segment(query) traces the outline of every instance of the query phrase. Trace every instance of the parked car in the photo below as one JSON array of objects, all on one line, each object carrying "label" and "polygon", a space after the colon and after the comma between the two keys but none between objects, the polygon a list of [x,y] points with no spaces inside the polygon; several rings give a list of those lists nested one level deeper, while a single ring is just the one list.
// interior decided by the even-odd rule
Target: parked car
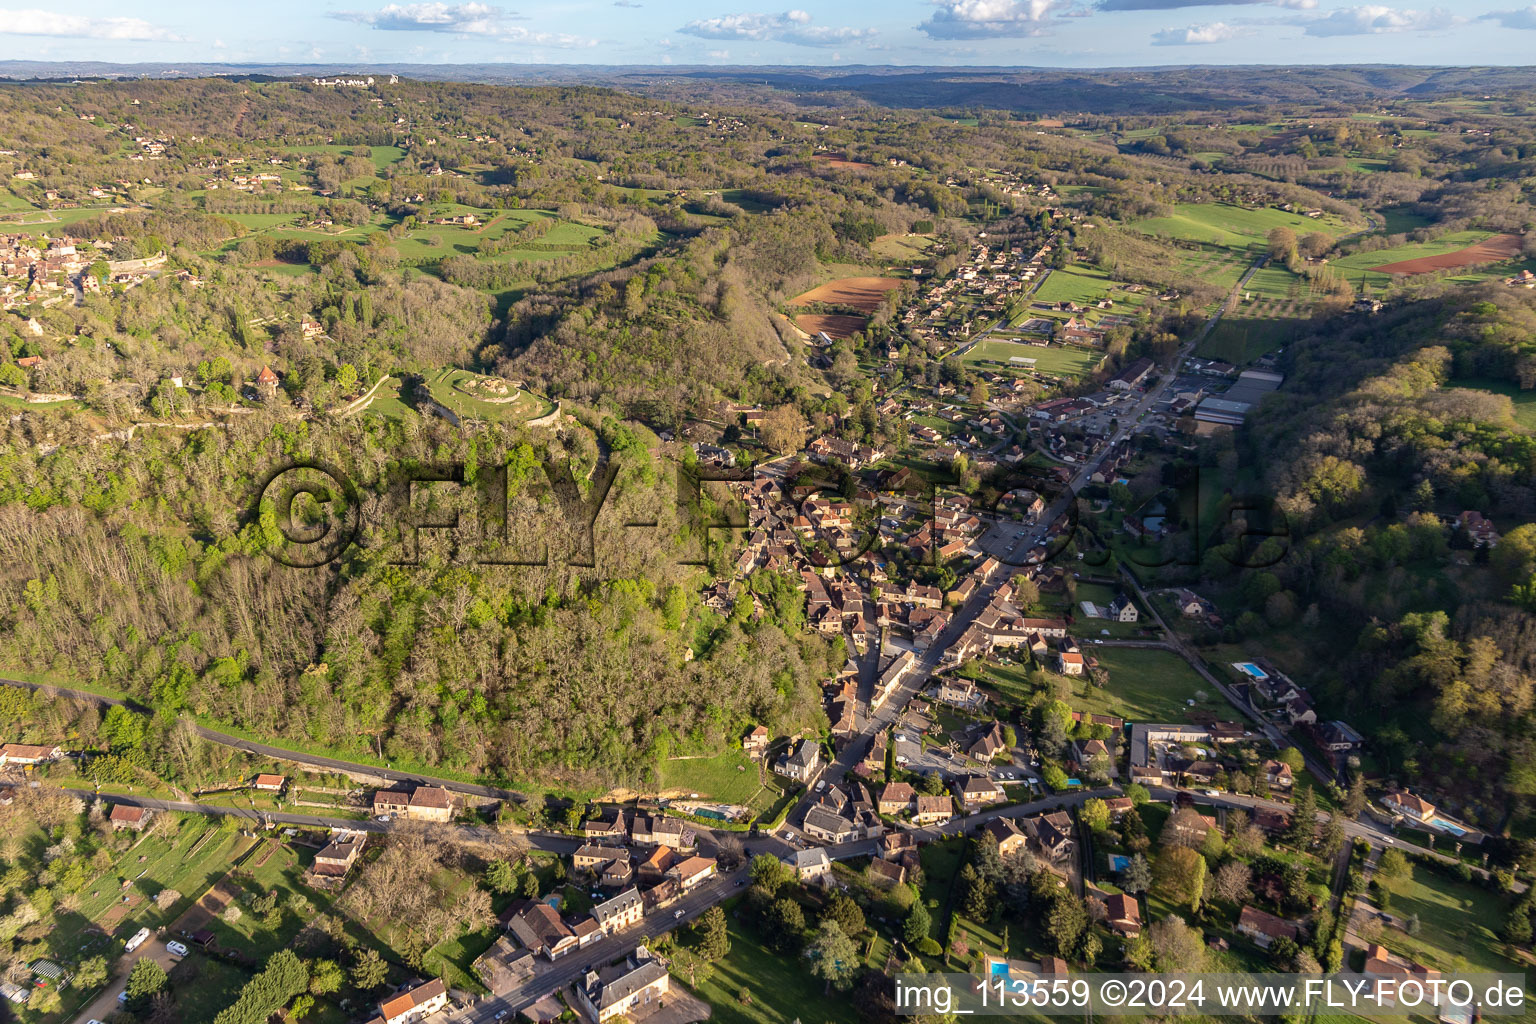
[{"label": "parked car", "polygon": [[679,909],[674,912],[674,919],[680,919],[684,915],[684,911],[681,909]]}]

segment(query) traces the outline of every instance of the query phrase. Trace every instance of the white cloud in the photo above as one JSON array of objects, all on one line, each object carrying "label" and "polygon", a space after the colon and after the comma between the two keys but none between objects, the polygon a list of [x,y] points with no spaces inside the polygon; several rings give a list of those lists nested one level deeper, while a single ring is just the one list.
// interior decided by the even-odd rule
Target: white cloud
[{"label": "white cloud", "polygon": [[1490,12],[1481,16],[1480,20],[1494,20],[1503,28],[1512,29],[1536,30],[1536,5],[1522,9]]},{"label": "white cloud", "polygon": [[730,51],[726,49],[707,50],[706,55],[709,59],[724,60],[728,59],[730,55]]},{"label": "white cloud", "polygon": [[1321,37],[1381,34],[1412,31],[1439,31],[1450,27],[1462,20],[1441,9],[1421,10],[1390,8],[1379,4],[1332,10],[1323,16],[1292,22],[1303,27],[1305,35]]},{"label": "white cloud", "polygon": [[1153,45],[1165,46],[1202,45],[1216,44],[1227,42],[1244,34],[1244,30],[1234,26],[1219,22],[1200,25],[1192,25],[1182,29],[1164,29],[1153,34]]},{"label": "white cloud", "polygon": [[488,36],[511,41],[558,47],[584,47],[597,45],[597,40],[568,34],[540,32],[507,23],[521,18],[515,13],[483,3],[470,2],[452,5],[440,2],[389,4],[375,12],[344,11],[336,13],[333,17],[387,31],[435,32],[462,35]]},{"label": "white cloud", "polygon": [[802,10],[793,10],[779,14],[744,13],[694,20],[677,30],[700,38],[746,40],[764,42],[780,42],[806,46],[833,46],[844,42],[872,37],[876,30],[848,27],[817,26],[812,24],[812,15]]},{"label": "white cloud", "polygon": [[0,34],[122,40],[187,41],[182,37],[139,18],[119,17],[91,17],[34,9],[0,9]]},{"label": "white cloud", "polygon": [[1001,37],[1023,37],[1043,34],[1045,18],[1059,6],[1058,0],[935,0],[938,10],[916,27],[934,39],[979,39]]}]

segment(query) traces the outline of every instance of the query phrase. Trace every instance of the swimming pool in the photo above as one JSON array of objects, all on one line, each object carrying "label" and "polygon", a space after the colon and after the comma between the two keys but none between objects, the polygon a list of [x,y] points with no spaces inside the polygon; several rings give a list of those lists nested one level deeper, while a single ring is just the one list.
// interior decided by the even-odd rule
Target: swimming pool
[{"label": "swimming pool", "polygon": [[1011,975],[1007,961],[994,960],[991,964],[991,976],[1007,978]]},{"label": "swimming pool", "polygon": [[1255,664],[1251,662],[1242,662],[1238,663],[1232,663],[1232,666],[1241,672],[1256,680],[1262,680],[1268,678],[1267,674]]},{"label": "swimming pool", "polygon": [[1467,830],[1454,823],[1438,817],[1430,819],[1429,823],[1443,831],[1457,836],[1461,836],[1465,835]]},{"label": "swimming pool", "polygon": [[1075,778],[1068,778],[1066,782],[1068,786],[1081,786],[1082,784],[1080,780]]},{"label": "swimming pool", "polygon": [[1113,854],[1109,854],[1107,857],[1110,870],[1117,873],[1125,870],[1130,865],[1130,859],[1127,855]]},{"label": "swimming pool", "polygon": [[693,813],[699,817],[723,821],[727,820],[726,815],[717,810],[706,808],[698,808]]}]

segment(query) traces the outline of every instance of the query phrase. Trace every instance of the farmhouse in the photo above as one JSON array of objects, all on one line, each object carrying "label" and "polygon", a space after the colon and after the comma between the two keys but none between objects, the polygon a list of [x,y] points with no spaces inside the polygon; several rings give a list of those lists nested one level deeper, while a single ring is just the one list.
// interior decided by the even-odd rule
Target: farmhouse
[{"label": "farmhouse", "polygon": [[111,828],[115,831],[130,829],[134,831],[141,831],[153,816],[153,811],[148,808],[118,803],[113,806],[108,818]]},{"label": "farmhouse", "polygon": [[29,766],[47,763],[57,760],[63,756],[63,748],[57,745],[37,745],[14,743],[7,743],[0,747],[0,766],[12,765]]}]

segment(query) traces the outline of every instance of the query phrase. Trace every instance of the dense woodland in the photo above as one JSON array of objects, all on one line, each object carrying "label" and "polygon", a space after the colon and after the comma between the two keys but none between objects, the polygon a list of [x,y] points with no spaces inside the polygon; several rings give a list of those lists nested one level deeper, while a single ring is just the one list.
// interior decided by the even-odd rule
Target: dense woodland
[{"label": "dense woodland", "polygon": [[[908,425],[876,410],[880,390],[908,380],[970,388],[970,372],[900,324],[897,295],[814,370],[780,316],[786,299],[837,274],[885,270],[875,239],[920,228],[936,240],[930,270],[943,279],[983,229],[1008,244],[1041,244],[1179,298],[1112,337],[1105,374],[1143,353],[1165,361],[1224,290],[1180,270],[1167,242],[1127,226],[1192,202],[1316,208],[1344,225],[1332,257],[1465,230],[1527,231],[1536,155],[1522,92],[1481,104],[1437,106],[1429,95],[1372,94],[1387,128],[1299,93],[1263,110],[1237,103],[1169,119],[1106,103],[1103,113],[849,105],[846,81],[810,108],[731,82],[716,83],[706,119],[687,103],[697,81],[666,97],[571,85],[518,88],[406,81],[387,89],[330,89],[252,78],[0,87],[0,172],[16,202],[73,211],[72,237],[111,240],[113,260],[167,253],[173,273],[58,304],[23,303],[0,321],[0,382],[16,392],[71,395],[64,411],[18,410],[0,429],[0,663],[124,690],[175,719],[186,712],[299,742],[513,780],[537,777],[576,787],[644,781],[667,750],[716,750],[750,720],[786,731],[824,728],[818,692],[846,653],[801,629],[801,611],[781,580],[760,580],[765,613],[709,611],[696,596],[725,553],[701,568],[679,565],[711,509],[678,510],[670,462],[646,440],[735,404],[773,409],[787,451],[813,426],[856,440],[904,441]],[[1236,486],[1269,488],[1296,528],[1296,550],[1272,571],[1235,573],[1200,551],[1185,576],[1230,589],[1246,612],[1232,627],[1244,638],[1294,631],[1329,669],[1310,681],[1334,712],[1377,730],[1383,769],[1417,780],[1450,766],[1491,813],[1503,797],[1528,797],[1533,659],[1528,542],[1515,528],[1535,505],[1536,446],[1504,398],[1443,386],[1462,377],[1536,386],[1530,293],[1402,281],[1379,316],[1341,317],[1355,286],[1290,257],[1328,293],[1306,335],[1282,357],[1289,383],[1240,434],[1181,453]],[[598,530],[597,566],[484,567],[430,540],[419,565],[401,565],[390,472],[462,460],[467,482],[510,464],[513,545],[530,546],[567,507],[541,465],[569,466],[578,500],[607,460],[623,468],[603,514],[615,524],[655,518],[658,528]],[[361,487],[362,542],[334,567],[297,571],[274,563],[256,497],[265,472],[302,457],[340,465]],[[553,434],[493,423],[462,431],[434,418],[332,415],[388,374],[413,382],[442,367],[475,368],[524,381],[574,414]],[[1450,569],[1449,530],[1406,514],[1466,508],[1510,524],[1492,568]],[[466,211],[544,216],[463,252],[433,240],[435,217]],[[285,186],[251,193],[206,187],[230,158],[281,162]],[[427,503],[475,522],[469,488],[434,490]],[[249,386],[264,364],[282,375],[278,403],[255,402]],[[332,222],[330,233],[254,227],[279,214]],[[580,226],[594,241],[566,248],[549,241],[557,223]],[[122,212],[75,209],[106,184]],[[898,350],[894,372],[877,381],[866,369],[888,347]],[[167,140],[163,157],[136,161],[138,137]],[[1003,179],[1056,189],[1050,199],[1004,191]],[[831,154],[868,166],[842,170],[815,158]],[[136,421],[204,428],[122,430]],[[1312,125],[1264,129],[1296,113]]]}]

